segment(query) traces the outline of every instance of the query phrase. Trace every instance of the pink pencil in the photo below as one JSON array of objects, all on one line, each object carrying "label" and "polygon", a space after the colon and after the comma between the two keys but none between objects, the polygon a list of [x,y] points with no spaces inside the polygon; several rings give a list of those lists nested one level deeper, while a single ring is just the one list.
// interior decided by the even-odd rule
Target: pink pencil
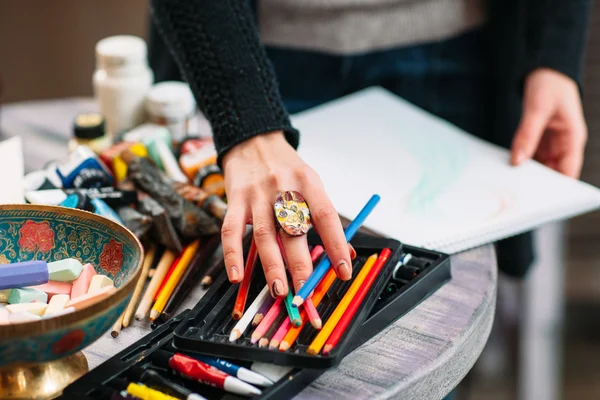
[{"label": "pink pencil", "polygon": [[303,306],[307,314],[312,326],[319,331],[322,327],[322,321],[313,303],[311,298],[309,297],[305,302]]},{"label": "pink pencil", "polygon": [[260,340],[274,322],[275,320],[282,310],[282,300],[284,300],[281,297],[277,298],[272,306],[260,323],[256,328],[252,334],[251,339],[251,343],[254,344]]},{"label": "pink pencil", "polygon": [[323,246],[319,245],[316,245],[312,250],[310,254],[311,256],[311,260],[314,264],[316,262],[319,257],[323,254],[324,250]]},{"label": "pink pencil", "polygon": [[278,349],[279,345],[290,329],[292,325],[289,317],[287,317],[283,321],[271,340],[269,345],[269,349]]}]

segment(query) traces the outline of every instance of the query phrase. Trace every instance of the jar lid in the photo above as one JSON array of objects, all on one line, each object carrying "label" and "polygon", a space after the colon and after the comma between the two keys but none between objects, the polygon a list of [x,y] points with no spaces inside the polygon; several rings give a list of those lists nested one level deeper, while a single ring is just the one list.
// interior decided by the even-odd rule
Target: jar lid
[{"label": "jar lid", "polygon": [[146,42],[141,38],[130,35],[117,35],[102,39],[96,45],[96,61],[98,69],[104,69],[117,68],[136,63],[145,63],[147,56],[147,49]]},{"label": "jar lid", "polygon": [[176,81],[165,81],[152,86],[146,98],[146,106],[147,110],[151,115],[169,118],[177,118],[186,117],[194,113],[196,106],[196,102],[188,84]]},{"label": "jar lid", "polygon": [[95,139],[104,136],[105,132],[105,121],[102,115],[98,113],[86,113],[82,114],[78,114],[74,121],[73,127],[74,137],[82,139]]}]

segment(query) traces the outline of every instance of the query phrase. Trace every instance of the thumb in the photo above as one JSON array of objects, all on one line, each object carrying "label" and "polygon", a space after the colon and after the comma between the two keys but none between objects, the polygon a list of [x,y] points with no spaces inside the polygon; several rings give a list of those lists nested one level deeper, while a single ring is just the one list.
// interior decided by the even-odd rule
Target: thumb
[{"label": "thumb", "polygon": [[525,99],[522,118],[513,140],[511,151],[511,164],[516,166],[533,157],[539,144],[551,115],[551,109],[550,104],[544,104],[538,101],[534,106],[532,99]]}]

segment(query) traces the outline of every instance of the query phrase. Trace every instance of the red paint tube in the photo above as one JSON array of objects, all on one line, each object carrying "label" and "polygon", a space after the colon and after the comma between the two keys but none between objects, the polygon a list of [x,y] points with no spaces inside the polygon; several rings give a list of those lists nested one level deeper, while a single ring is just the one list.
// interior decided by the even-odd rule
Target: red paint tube
[{"label": "red paint tube", "polygon": [[228,392],[250,397],[261,394],[261,390],[251,385],[221,371],[207,364],[182,354],[174,354],[161,350],[156,350],[151,356],[153,363],[160,367],[165,367],[167,366],[177,372],[184,377],[201,383],[219,388]]}]

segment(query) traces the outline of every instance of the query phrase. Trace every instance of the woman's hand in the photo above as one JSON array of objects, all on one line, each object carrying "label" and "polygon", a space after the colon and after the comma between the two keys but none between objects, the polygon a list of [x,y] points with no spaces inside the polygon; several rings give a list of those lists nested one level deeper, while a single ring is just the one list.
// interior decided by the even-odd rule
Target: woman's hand
[{"label": "woman's hand", "polygon": [[512,145],[512,165],[518,165],[533,157],[538,161],[555,170],[573,178],[579,178],[584,158],[584,150],[587,138],[587,128],[585,123],[579,91],[575,82],[565,75],[550,69],[537,69],[530,74],[526,80],[523,107],[523,115]]},{"label": "woman's hand", "polygon": [[[222,161],[227,190],[228,210],[222,226],[222,243],[226,269],[230,281],[236,283],[242,280],[244,272],[244,258],[242,246],[242,239],[246,224],[252,224],[254,237],[267,282],[273,297],[283,296],[287,295],[288,288],[284,264],[278,244],[276,225],[274,215],[274,202],[277,192],[283,190],[296,190],[304,196],[310,208],[312,222],[323,240],[324,246],[338,276],[345,281],[351,278],[351,262],[349,246],[346,241],[340,220],[334,207],[326,194],[320,178],[307,164],[302,161],[295,150],[287,143],[282,132],[278,131],[254,137],[236,146],[227,153]],[[282,232],[281,236],[294,286],[297,291],[312,273],[312,264],[305,235],[292,237]]]}]

